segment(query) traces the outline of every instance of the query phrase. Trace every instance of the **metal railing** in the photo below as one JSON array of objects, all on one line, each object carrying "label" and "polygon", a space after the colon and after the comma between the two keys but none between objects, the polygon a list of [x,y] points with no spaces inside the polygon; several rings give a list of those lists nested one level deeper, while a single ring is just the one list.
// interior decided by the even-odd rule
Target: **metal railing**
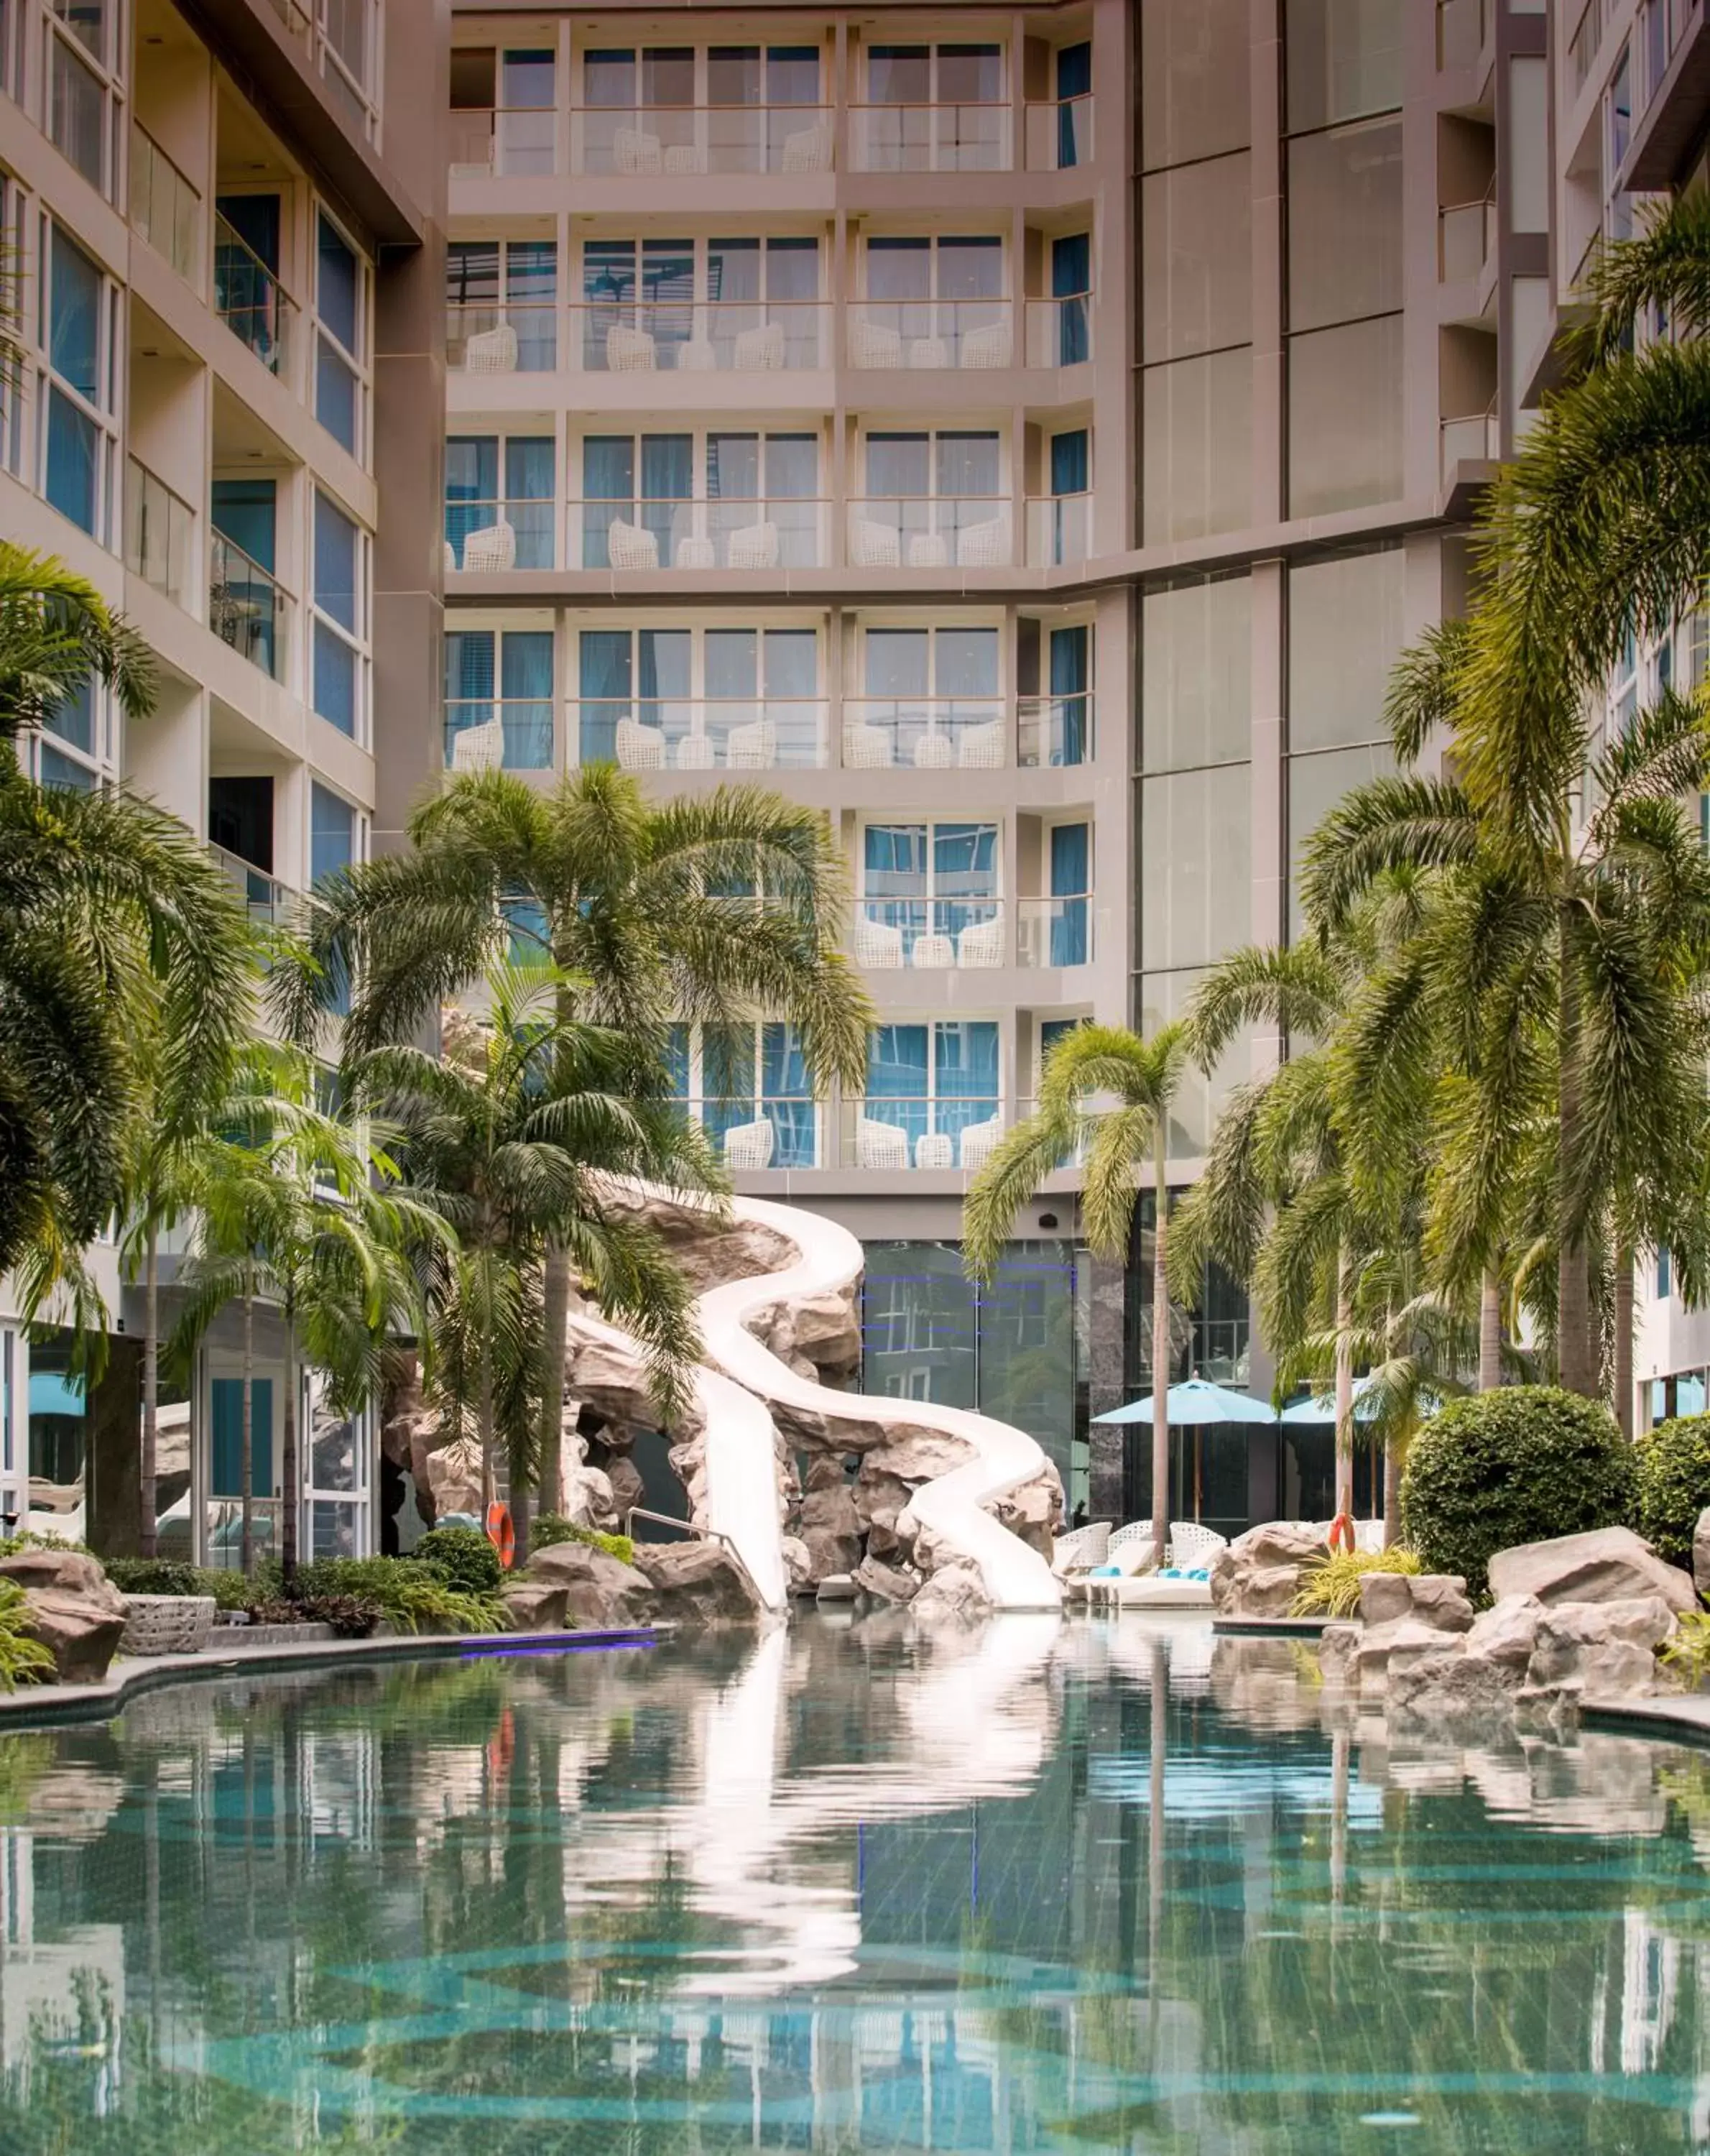
[{"label": "metal railing", "polygon": [[1089,91],[1073,97],[1055,100],[1030,101],[1026,107],[1024,126],[1027,168],[1032,171],[1059,170],[1083,167],[1093,162],[1094,99]]},{"label": "metal railing", "polygon": [[274,374],[283,375],[289,366],[299,310],[279,280],[218,209],[214,216],[214,311],[228,328]]},{"label": "metal railing", "polygon": [[552,300],[533,301],[453,302],[447,304],[447,367],[453,371],[476,374],[552,372],[557,366],[557,305]]},{"label": "metal railing", "polygon": [[1444,418],[1441,424],[1441,475],[1446,484],[1460,465],[1471,462],[1495,462],[1500,459],[1500,424],[1498,411],[1494,408],[1482,413]]},{"label": "metal railing", "polygon": [[551,768],[554,747],[554,707],[550,698],[448,699],[445,706],[444,753],[446,768],[459,772],[499,768],[508,770],[541,770]]},{"label": "metal railing", "polygon": [[1441,282],[1449,283],[1475,280],[1481,275],[1496,245],[1498,226],[1494,177],[1487,192],[1480,201],[1443,207],[1439,211],[1438,276]]},{"label": "metal railing", "polygon": [[702,105],[573,108],[569,114],[571,172],[576,176],[649,178],[743,174],[792,176],[830,172],[834,161],[834,132],[831,109],[811,105]]},{"label": "metal railing", "polygon": [[996,495],[975,497],[934,496],[866,496],[848,502],[847,536],[847,561],[849,567],[929,568],[1011,566],[1015,551],[1008,498]]},{"label": "metal railing", "polygon": [[1017,701],[1017,762],[1023,767],[1077,767],[1091,760],[1093,754],[1094,702],[1091,690],[1058,695],[1022,696]]},{"label": "metal railing", "polygon": [[758,1604],[765,1601],[751,1573],[732,1538],[723,1532],[638,1507],[629,1507],[625,1515],[625,1532],[633,1542],[634,1522],[639,1518],[675,1528],[684,1535],[716,1544],[724,1550],[740,1573]]},{"label": "metal railing", "polygon": [[196,284],[199,266],[201,194],[182,170],[141,124],[133,121],[130,182],[130,218],[134,229],[187,281]]},{"label": "metal railing", "polygon": [[820,698],[704,698],[580,699],[571,705],[571,737],[581,764],[613,761],[624,768],[639,771],[689,771],[824,767],[827,760],[827,703]]},{"label": "metal railing", "polygon": [[827,504],[813,498],[792,496],[767,498],[574,500],[568,505],[567,564],[571,568],[701,571],[719,569],[776,570],[818,567],[827,561]]},{"label": "metal railing", "polygon": [[848,109],[852,166],[857,171],[872,172],[1006,172],[1012,167],[1011,108],[1007,100],[953,103],[893,103],[852,105]]},{"label": "metal railing", "polygon": [[877,699],[846,696],[842,707],[842,761],[844,768],[1002,768],[1009,760],[1005,708],[1001,698],[933,699],[929,698]]},{"label": "metal railing", "polygon": [[855,903],[849,954],[856,965],[868,972],[907,968],[914,970],[987,969],[1008,963],[1003,903],[996,897],[863,898]]},{"label": "metal railing", "polygon": [[656,297],[583,300],[571,304],[567,362],[573,369],[607,373],[796,372],[820,367],[827,364],[828,305],[822,300],[695,300]]},{"label": "metal railing", "polygon": [[223,871],[244,901],[251,922],[264,927],[284,926],[295,896],[284,882],[225,848],[210,842],[206,848],[210,856]]},{"label": "metal railing", "polygon": [[127,459],[125,501],[125,565],[128,571],[182,607],[189,593],[190,554],[196,515],[191,505],[133,456]]},{"label": "metal railing", "polygon": [[478,573],[552,568],[555,565],[555,502],[549,499],[504,499],[448,501],[445,506],[444,540],[447,568]]},{"label": "metal railing", "polygon": [[273,575],[224,534],[213,530],[209,539],[209,625],[216,634],[276,681],[285,680],[289,648],[291,601]]},{"label": "metal railing", "polygon": [[883,1172],[948,1170],[972,1173],[986,1163],[1006,1124],[1003,1104],[995,1097],[892,1097],[870,1094],[863,1100],[843,1102],[840,1121],[840,1155],[842,1166]]},{"label": "metal railing", "polygon": [[1025,505],[1027,563],[1036,567],[1078,566],[1091,556],[1093,497],[1090,492],[1032,497]]},{"label": "metal railing", "polygon": [[1016,363],[1013,311],[1010,299],[997,296],[975,299],[864,299],[851,303],[845,322],[845,350],[852,369],[974,370],[1006,368]]},{"label": "metal railing", "polygon": [[1017,961],[1027,968],[1068,967],[1088,964],[1093,957],[1093,897],[1090,894],[1023,898],[1017,901]]}]

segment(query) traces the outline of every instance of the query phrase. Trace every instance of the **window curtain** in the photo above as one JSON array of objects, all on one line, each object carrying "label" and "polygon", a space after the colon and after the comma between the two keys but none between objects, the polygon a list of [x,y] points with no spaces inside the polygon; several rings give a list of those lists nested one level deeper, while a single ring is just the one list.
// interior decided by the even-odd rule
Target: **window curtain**
[{"label": "window curtain", "polygon": [[1084,964],[1088,957],[1088,912],[1090,871],[1090,832],[1086,824],[1053,826],[1050,834],[1050,895],[1062,902],[1053,908],[1051,927],[1051,963],[1055,966]]},{"label": "window curtain", "polygon": [[618,718],[629,716],[633,688],[633,639],[629,630],[583,630],[580,635],[578,693],[581,699],[579,754],[581,763],[616,761],[615,731]]},{"label": "window curtain", "polygon": [[[210,1380],[211,1438],[210,1496],[241,1500],[243,1378],[216,1376]],[[273,1378],[259,1377],[251,1381],[251,1496],[265,1498],[273,1496]],[[215,1538],[223,1548],[228,1539],[235,1545],[241,1530],[235,1522],[229,1537],[222,1528]],[[269,1523],[257,1523],[264,1542],[269,1534]]]},{"label": "window curtain", "polygon": [[1049,642],[1049,687],[1053,703],[1049,759],[1053,765],[1078,766],[1086,760],[1088,736],[1090,630],[1084,624],[1052,629]]},{"label": "window curtain", "polygon": [[1057,95],[1059,105],[1058,123],[1057,164],[1060,169],[1073,168],[1079,162],[1077,107],[1070,101],[1089,93],[1092,86],[1092,49],[1090,43],[1080,43],[1061,49],[1057,56]]},{"label": "window curtain", "polygon": [[[582,567],[593,568],[609,567],[607,531],[614,514],[629,519],[634,513],[636,463],[635,444],[631,437],[594,437],[586,439],[583,448]],[[615,509],[602,507],[602,504],[619,505]]]},{"label": "window curtain", "polygon": [[773,1167],[807,1168],[816,1165],[817,1118],[811,1084],[796,1028],[776,1022],[765,1024],[761,1029],[761,1105],[774,1129]]},{"label": "window curtain", "polygon": [[460,566],[463,542],[469,531],[492,522],[498,491],[499,448],[497,437],[450,437],[446,446],[446,539],[453,546]]},{"label": "window curtain", "polygon": [[999,1097],[998,1028],[995,1021],[938,1021],[934,1026],[935,1097],[933,1127],[954,1137],[970,1125],[990,1119]]},{"label": "window curtain", "polygon": [[990,824],[943,824],[933,827],[932,930],[955,940],[967,927],[991,918],[996,889],[996,826]]},{"label": "window curtain", "polygon": [[501,652],[501,685],[504,701],[504,767],[519,769],[550,768],[553,738],[553,632],[549,631],[505,632]]},{"label": "window curtain", "polygon": [[693,493],[693,437],[687,434],[645,435],[642,438],[640,521],[657,536],[661,567],[670,566],[675,536],[689,535],[688,513],[673,506],[689,501]]},{"label": "window curtain", "polygon": [[506,249],[505,295],[510,309],[507,317],[517,336],[519,372],[550,372],[556,363],[556,249],[555,241],[510,241]]},{"label": "window curtain", "polygon": [[1067,366],[1086,362],[1090,357],[1090,330],[1086,295],[1090,288],[1090,235],[1083,233],[1059,238],[1052,243],[1052,294],[1058,301],[1058,364]]},{"label": "window curtain", "polygon": [[448,630],[443,638],[446,747],[448,764],[457,735],[470,727],[489,723],[493,714],[495,634],[489,630]]},{"label": "window curtain", "polygon": [[550,438],[520,437],[509,439],[504,444],[505,495],[504,516],[516,531],[516,564],[519,568],[550,568],[554,560],[553,529],[555,515],[555,444]]},{"label": "window curtain", "polygon": [[866,1106],[867,1116],[907,1132],[911,1158],[915,1140],[927,1130],[929,1077],[929,1029],[924,1024],[881,1025],[870,1031]]}]

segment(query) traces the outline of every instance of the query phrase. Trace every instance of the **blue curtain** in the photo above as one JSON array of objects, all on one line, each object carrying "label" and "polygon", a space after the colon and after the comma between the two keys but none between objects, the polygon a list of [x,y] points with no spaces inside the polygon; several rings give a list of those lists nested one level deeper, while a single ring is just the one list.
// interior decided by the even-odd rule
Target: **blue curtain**
[{"label": "blue curtain", "polygon": [[1090,331],[1086,297],[1090,286],[1090,235],[1085,233],[1067,235],[1052,241],[1052,293],[1058,300],[1059,365],[1067,366],[1084,362],[1090,357]]},{"label": "blue curtain", "polygon": [[796,1028],[776,1022],[765,1024],[761,1029],[761,1104],[774,1131],[773,1167],[807,1168],[816,1165],[817,1117],[811,1086]]},{"label": "blue curtain", "polygon": [[1050,896],[1065,901],[1054,911],[1051,930],[1051,963],[1060,966],[1085,963],[1088,957],[1088,911],[1090,867],[1089,826],[1082,824],[1053,826],[1050,836]]},{"label": "blue curtain", "polygon": [[1090,629],[1083,624],[1052,629],[1049,640],[1049,689],[1055,703],[1049,759],[1054,765],[1078,766],[1087,759]]},{"label": "blue curtain", "polygon": [[1092,86],[1092,47],[1084,42],[1062,48],[1057,57],[1057,96],[1059,102],[1057,164],[1060,169],[1072,168],[1079,162],[1077,124],[1078,108],[1069,101],[1088,94]]},{"label": "blue curtain", "polygon": [[[210,1380],[211,1435],[210,1496],[241,1498],[243,1380],[239,1378],[215,1377]],[[251,1496],[269,1498],[274,1490],[272,1462],[273,1378],[257,1377],[251,1383]]]},{"label": "blue curtain", "polygon": [[582,763],[616,761],[615,730],[617,719],[629,715],[629,705],[633,695],[633,637],[628,630],[583,630],[580,636],[579,693],[581,701],[579,754]]},{"label": "blue curtain", "polygon": [[1083,494],[1089,487],[1089,436],[1085,429],[1075,429],[1055,434],[1051,439],[1051,483],[1053,496]]},{"label": "blue curtain", "polygon": [[881,1025],[870,1031],[866,1108],[867,1116],[903,1129],[908,1133],[911,1158],[915,1139],[927,1129],[929,1076],[929,1029],[924,1024]]},{"label": "blue curtain", "polygon": [[[581,566],[591,568],[609,567],[607,531],[614,514],[632,517],[636,491],[636,457],[634,439],[626,437],[586,437],[583,449],[583,524]],[[621,506],[614,511],[598,506],[607,502]]]},{"label": "blue curtain", "polygon": [[689,534],[686,518],[680,524],[674,504],[689,501],[693,495],[693,437],[687,434],[643,436],[641,470],[643,506],[640,520],[658,538],[660,566],[668,567],[672,562],[674,536]]},{"label": "blue curtain", "polygon": [[988,1120],[999,1098],[998,1025],[993,1021],[938,1021],[934,1026],[935,1096],[934,1128],[955,1137],[969,1125]]},{"label": "blue curtain", "polygon": [[505,703],[504,763],[506,768],[545,769],[551,766],[553,739],[553,634],[551,631],[505,632],[501,652],[501,693]]},{"label": "blue curtain", "polygon": [[450,437],[446,445],[446,539],[452,544],[461,564],[463,542],[469,531],[493,521],[494,504],[498,494],[499,449],[497,437]]},{"label": "blue curtain", "polygon": [[996,890],[996,825],[947,823],[934,825],[933,834],[933,931],[955,938],[970,925],[991,918]]},{"label": "blue curtain", "polygon": [[492,631],[448,630],[444,636],[445,749],[448,766],[456,735],[469,727],[490,721],[495,680],[494,666],[495,634]]}]

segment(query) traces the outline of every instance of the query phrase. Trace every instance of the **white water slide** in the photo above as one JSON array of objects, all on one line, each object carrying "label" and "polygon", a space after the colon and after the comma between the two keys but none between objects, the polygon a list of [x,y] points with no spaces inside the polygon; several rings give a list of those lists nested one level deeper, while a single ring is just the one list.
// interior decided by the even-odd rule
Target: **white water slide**
[{"label": "white water slide", "polygon": [[1061,1591],[1046,1559],[983,1508],[1046,1471],[1047,1457],[1031,1435],[977,1413],[929,1403],[839,1391],[794,1372],[748,1329],[748,1322],[781,1303],[847,1290],[863,1269],[861,1244],[842,1226],[802,1209],[736,1196],[730,1201],[731,1219],[769,1231],[794,1250],[794,1263],[714,1286],[697,1298],[704,1350],[694,1381],[706,1427],[704,1527],[730,1538],[769,1607],[782,1608],[788,1594],[771,1406],[876,1432],[927,1430],[963,1441],[974,1458],[916,1487],[909,1508],[945,1556],[976,1567],[995,1609],[1057,1610]]}]

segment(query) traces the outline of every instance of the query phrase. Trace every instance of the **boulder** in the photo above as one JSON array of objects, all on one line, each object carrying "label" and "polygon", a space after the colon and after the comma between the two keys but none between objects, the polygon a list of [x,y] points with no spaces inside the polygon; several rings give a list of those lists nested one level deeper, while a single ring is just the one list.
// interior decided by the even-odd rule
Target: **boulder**
[{"label": "boulder", "polygon": [[1493,1601],[1519,1594],[1531,1594],[1547,1605],[1572,1602],[1603,1603],[1656,1595],[1679,1614],[1699,1607],[1692,1577],[1666,1563],[1632,1530],[1617,1526],[1523,1545],[1498,1553],[1490,1559],[1489,1577]]},{"label": "boulder", "polygon": [[654,1613],[654,1595],[648,1576],[610,1553],[587,1544],[567,1541],[535,1553],[518,1586],[561,1590],[566,1598],[560,1623],[575,1628],[620,1627],[651,1622]]},{"label": "boulder", "polygon": [[1049,1562],[1053,1553],[1056,1535],[1063,1515],[1062,1486],[1057,1470],[1048,1461],[1039,1474],[1002,1495],[988,1507],[1002,1526]]},{"label": "boulder", "polygon": [[1398,1573],[1370,1572],[1360,1581],[1360,1614],[1368,1626],[1410,1620],[1447,1634],[1468,1631],[1474,1622],[1474,1612],[1465,1592],[1465,1579],[1454,1575],[1411,1575]]},{"label": "boulder", "polygon": [[632,1507],[645,1505],[646,1491],[643,1477],[627,1453],[616,1451],[608,1455],[602,1467],[611,1494],[613,1512],[620,1522],[626,1518]]},{"label": "boulder", "polygon": [[899,1571],[869,1557],[856,1568],[852,1576],[857,1586],[868,1595],[895,1604],[909,1604],[917,1596],[922,1584],[917,1574]]},{"label": "boulder", "polygon": [[1354,1679],[1354,1661],[1361,1637],[1360,1627],[1350,1622],[1331,1622],[1324,1626],[1318,1638],[1318,1657],[1321,1673],[1326,1685],[1346,1685]]},{"label": "boulder", "polygon": [[1285,1522],[1267,1522],[1248,1531],[1217,1554],[1211,1568],[1210,1583],[1214,1608],[1228,1615],[1286,1616],[1298,1589],[1303,1573],[1328,1556],[1328,1545],[1314,1532]]},{"label": "boulder", "polygon": [[1466,1734],[1511,1722],[1514,1712],[1518,1673],[1511,1666],[1446,1643],[1440,1634],[1434,1650],[1406,1656],[1391,1666],[1385,1706],[1390,1718]]},{"label": "boulder", "polygon": [[[854,1571],[864,1555],[862,1523],[852,1494],[837,1460],[815,1461],[799,1509],[799,1538],[810,1554],[811,1578],[816,1580]],[[822,1472],[827,1467],[837,1471],[835,1478]]]},{"label": "boulder", "polygon": [[781,1537],[781,1547],[789,1587],[791,1592],[801,1592],[811,1586],[813,1577],[811,1556],[806,1545],[796,1536],[786,1534]]},{"label": "boulder", "polygon": [[1710,1507],[1698,1515],[1693,1537],[1692,1561],[1694,1583],[1701,1596],[1710,1595]]},{"label": "boulder", "polygon": [[436,1520],[443,1520],[448,1513],[473,1514],[479,1520],[484,1514],[481,1446],[474,1438],[455,1438],[426,1455],[423,1467]]},{"label": "boulder", "polygon": [[1407,1619],[1392,1623],[1364,1628],[1353,1656],[1354,1670],[1362,1687],[1385,1683],[1397,1668],[1420,1656],[1441,1653],[1446,1650],[1446,1635],[1432,1626]]},{"label": "boulder", "polygon": [[94,1557],[67,1549],[29,1548],[0,1561],[0,1575],[13,1579],[24,1592],[29,1630],[48,1648],[54,1660],[56,1680],[62,1683],[94,1683],[104,1679],[128,1622],[125,1600]]},{"label": "boulder", "polygon": [[725,1549],[714,1543],[687,1542],[636,1545],[635,1566],[653,1588],[652,1614],[658,1620],[698,1628],[727,1622],[753,1622],[761,1609],[759,1599],[745,1573]]},{"label": "boulder", "polygon": [[910,1614],[922,1623],[938,1625],[966,1625],[981,1621],[992,1608],[980,1570],[970,1563],[954,1563],[935,1569],[909,1602]]},{"label": "boulder", "polygon": [[853,1502],[866,1534],[868,1553],[885,1559],[900,1553],[903,1545],[897,1525],[913,1494],[913,1486],[892,1475],[872,1473],[866,1460],[852,1491]]},{"label": "boulder", "polygon": [[1544,1605],[1531,1594],[1509,1596],[1477,1616],[1466,1638],[1467,1651],[1499,1663],[1523,1676],[1531,1661],[1539,1625],[1545,1614]]},{"label": "boulder", "polygon": [[1241,1581],[1237,1595],[1228,1613],[1235,1615],[1267,1618],[1287,1618],[1290,1614],[1303,1578],[1302,1568],[1291,1565],[1272,1565],[1250,1570]]},{"label": "boulder", "polygon": [[1535,1687],[1568,1686],[1613,1696],[1650,1691],[1657,1677],[1654,1650],[1677,1629],[1674,1614],[1661,1597],[1644,1596],[1598,1602],[1557,1604],[1542,1609],[1528,1671],[1528,1681]]},{"label": "boulder", "polygon": [[849,1370],[859,1363],[862,1349],[860,1330],[851,1292],[826,1292],[795,1300],[788,1306],[795,1351],[818,1369]]},{"label": "boulder", "polygon": [[500,1591],[511,1630],[530,1632],[566,1629],[571,1621],[567,1614],[568,1589],[563,1584],[536,1583],[521,1577],[505,1583]]},{"label": "boulder", "polygon": [[566,1458],[562,1468],[561,1515],[574,1524],[607,1532],[615,1531],[619,1524],[612,1484],[607,1474],[597,1468],[572,1464]]}]

